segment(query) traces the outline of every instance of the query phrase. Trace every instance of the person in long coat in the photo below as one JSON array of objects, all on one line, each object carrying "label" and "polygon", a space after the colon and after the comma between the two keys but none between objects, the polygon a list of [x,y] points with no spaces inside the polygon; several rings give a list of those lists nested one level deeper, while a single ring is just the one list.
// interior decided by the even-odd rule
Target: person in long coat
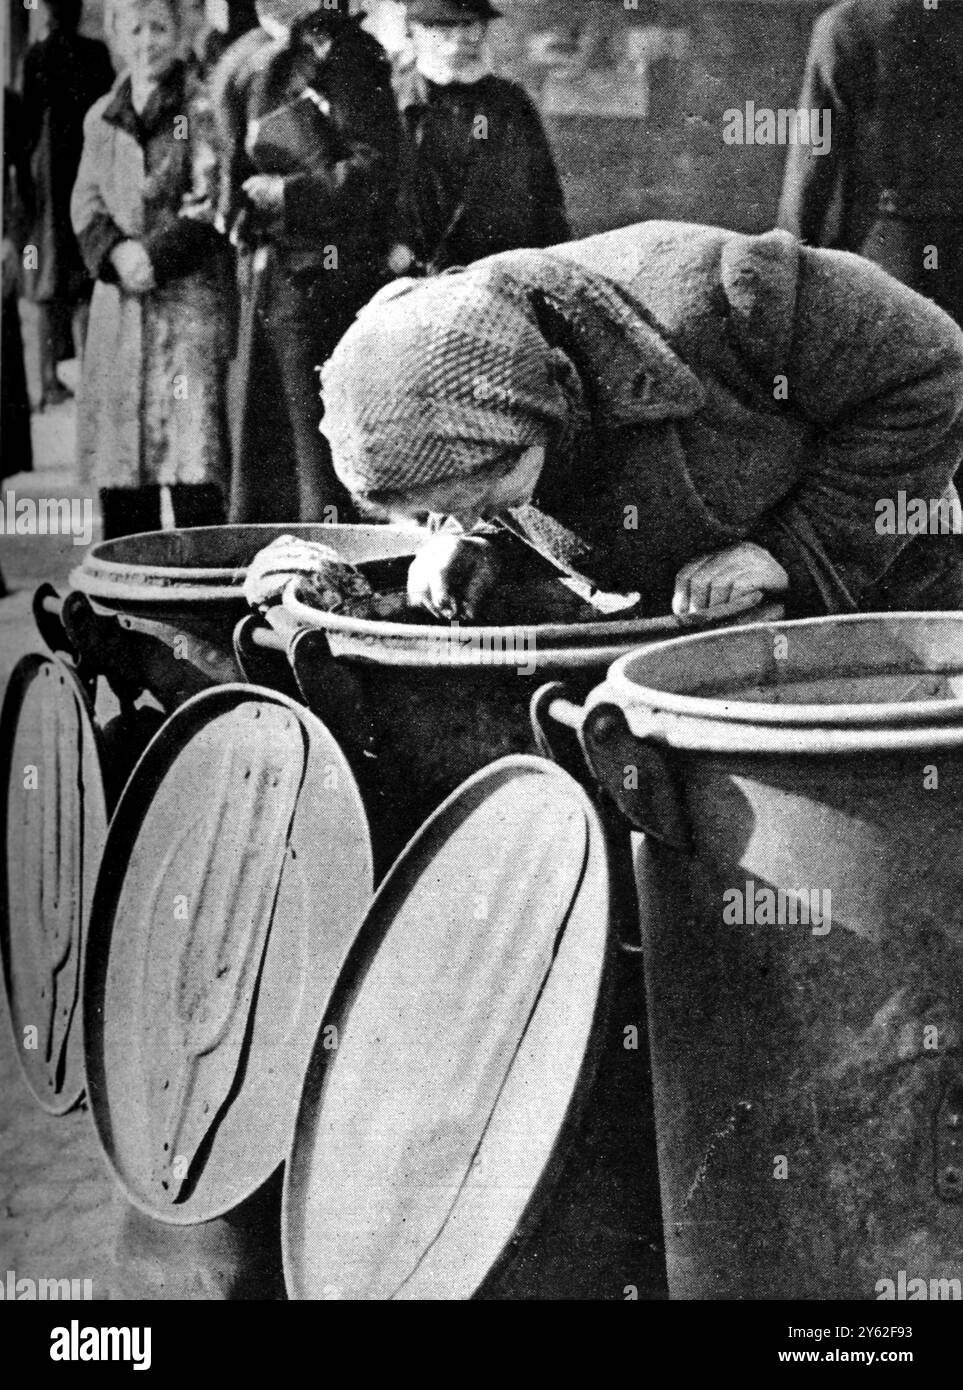
[{"label": "person in long coat", "polygon": [[81,477],[91,477],[99,488],[105,538],[160,527],[162,514],[161,488],[168,488],[176,525],[204,525],[222,522],[230,471],[226,413],[226,371],[231,347],[230,322],[231,271],[227,240],[216,231],[210,122],[179,58],[179,18],[176,0],[128,0],[119,16],[131,69],[90,111],[85,121],[83,154],[71,204],[73,225],[95,285],[78,408],[78,447]]},{"label": "person in long coat", "polygon": [[940,305],[963,324],[963,117],[963,2],[946,0],[927,9],[920,0],[845,0],[820,15],[813,32],[799,107],[832,113],[830,152],[818,156],[806,145],[790,147],[777,222],[810,244],[859,252]]},{"label": "person in long coat", "polygon": [[328,450],[318,427],[321,415],[317,372],[359,308],[388,277],[387,258],[393,231],[400,125],[391,89],[390,67],[381,46],[347,14],[347,0],[339,8],[321,7],[317,0],[258,0],[262,27],[244,36],[228,51],[212,78],[211,90],[218,128],[221,172],[220,220],[237,247],[241,316],[231,404],[234,465],[230,515],[233,522],[344,520],[350,504],[331,468]]},{"label": "person in long coat", "polygon": [[25,140],[31,157],[34,198],[33,218],[26,241],[36,249],[36,264],[28,260],[25,282],[26,295],[38,306],[38,335],[42,391],[41,408],[64,401],[70,393],[57,376],[57,362],[82,353],[86,311],[92,288],[70,222],[70,199],[81,156],[84,117],[94,102],[110,88],[115,77],[107,46],[77,33],[82,13],[82,0],[43,0],[50,24],[47,36],[29,49],[25,57],[22,88]]},{"label": "person in long coat", "polygon": [[[30,193],[30,171],[23,138],[22,108],[17,94],[4,87],[3,143],[2,312],[2,340],[0,344],[0,442],[0,479],[32,469],[33,465],[29,398],[25,371],[23,343],[18,301],[21,282],[21,260],[24,238],[22,208]],[[7,586],[0,570],[0,598],[7,595]]]},{"label": "person in long coat", "polygon": [[18,296],[21,284],[22,253],[25,241],[25,209],[31,204],[32,184],[24,137],[22,105],[16,93],[4,88],[3,193],[3,267],[2,343],[0,349],[2,365],[2,404],[0,478],[31,470],[33,466],[30,414]]},{"label": "person in long coat", "polygon": [[414,51],[414,63],[398,71],[394,85],[407,136],[399,203],[401,220],[396,264],[405,269],[416,264],[432,273],[513,248],[547,246],[569,238],[563,190],[539,113],[521,85],[490,73],[483,52],[488,25],[501,13],[485,0],[411,0],[406,10]]},{"label": "person in long coat", "polygon": [[[859,256],[803,246],[785,230],[754,237],[687,224],[649,222],[543,251],[512,251],[436,279],[400,281],[377,296],[346,334],[324,372],[327,431],[339,476],[357,499],[392,516],[453,516],[465,532],[502,513],[531,541],[608,592],[639,593],[651,613],[690,614],[779,594],[790,617],[907,608],[957,608],[963,598],[959,498],[951,480],[963,454],[963,333],[943,311]],[[440,533],[419,553],[410,580],[411,595],[437,614],[469,616],[498,577],[499,538]],[[944,509],[926,506],[927,534],[912,499]]]}]

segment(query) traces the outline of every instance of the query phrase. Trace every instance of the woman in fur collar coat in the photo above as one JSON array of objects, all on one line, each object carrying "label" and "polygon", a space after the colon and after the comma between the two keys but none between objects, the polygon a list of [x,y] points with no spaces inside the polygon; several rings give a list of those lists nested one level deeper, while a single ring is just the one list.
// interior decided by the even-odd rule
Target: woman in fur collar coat
[{"label": "woman in fur collar coat", "polygon": [[222,522],[229,471],[225,395],[229,340],[231,273],[228,242],[214,228],[213,168],[208,116],[179,55],[178,6],[165,0],[128,0],[119,16],[132,68],[89,112],[84,124],[84,149],[71,207],[74,229],[95,284],[78,409],[78,442],[81,476],[91,476],[100,489],[105,538],[161,526],[161,487],[169,487],[175,523],[184,526]]}]

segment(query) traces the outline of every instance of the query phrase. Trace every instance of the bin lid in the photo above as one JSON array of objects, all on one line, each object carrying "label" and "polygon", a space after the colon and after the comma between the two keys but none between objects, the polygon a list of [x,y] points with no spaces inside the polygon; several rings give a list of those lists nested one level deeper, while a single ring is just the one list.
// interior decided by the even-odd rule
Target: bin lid
[{"label": "bin lid", "polygon": [[283,696],[252,686],[225,686],[204,693],[183,706],[153,739],[126,787],[112,821],[92,911],[84,1006],[88,1086],[93,1119],[110,1166],[134,1205],[171,1224],[195,1224],[223,1214],[255,1192],[280,1164],[290,1140],[304,1069],[332,988],[372,896],[373,876],[369,831],[357,785],[337,743],[319,720]]},{"label": "bin lid", "polygon": [[293,1298],[463,1299],[476,1292],[514,1238],[535,1219],[550,1186],[550,1161],[588,1080],[608,941],[610,894],[608,859],[602,826],[588,796],[574,780],[547,760],[520,756],[501,760],[469,780],[427,821],[385,879],[349,958],[309,1065],[285,1181],[284,1242],[286,1279]]},{"label": "bin lid", "polygon": [[32,653],[17,665],[9,682],[0,719],[2,858],[0,897],[0,949],[16,1055],[27,1084],[42,1107],[53,1115],[67,1113],[83,1095],[84,1075],[80,1004],[83,949],[96,876],[107,833],[107,810],[100,742],[87,696],[73,669],[58,659]]}]

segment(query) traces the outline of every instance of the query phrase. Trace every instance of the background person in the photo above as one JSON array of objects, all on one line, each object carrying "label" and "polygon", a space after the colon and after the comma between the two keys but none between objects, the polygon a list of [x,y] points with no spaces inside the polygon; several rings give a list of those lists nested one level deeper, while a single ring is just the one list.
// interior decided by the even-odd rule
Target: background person
[{"label": "background person", "polygon": [[[963,454],[963,334],[945,313],[861,258],[803,247],[785,231],[749,236],[694,225],[651,222],[552,249],[505,253],[435,280],[397,282],[366,308],[339,345],[324,374],[327,431],[339,476],[357,498],[393,516],[451,515],[465,531],[506,511],[530,539],[608,591],[641,593],[650,613],[689,614],[780,593],[790,617],[903,608],[957,608],[963,598],[963,537],[880,535],[876,503],[903,488],[914,496],[956,498],[952,478]],[[409,582],[412,597],[440,616],[471,616],[497,577],[498,541],[441,534],[420,551]]]},{"label": "background person", "polygon": [[15,92],[5,87],[4,94],[2,273],[2,345],[0,351],[2,366],[2,477],[31,470],[33,466],[30,415],[18,297],[21,284],[22,253],[25,241],[25,210],[31,203],[31,174],[24,136],[22,103]]},{"label": "background person", "polygon": [[161,487],[169,488],[175,524],[185,526],[221,523],[229,468],[225,405],[231,285],[226,241],[214,229],[213,189],[202,185],[213,164],[205,140],[205,119],[180,54],[179,12],[175,0],[127,0],[118,9],[118,30],[130,70],[92,109],[85,120],[83,154],[71,206],[73,225],[91,274],[96,278],[78,408],[78,446],[82,476],[91,476],[99,487],[105,539],[161,527]]},{"label": "background person", "polygon": [[402,245],[393,257],[398,270],[407,270],[416,262],[431,272],[469,263],[487,255],[519,247],[542,247],[566,240],[569,235],[563,194],[555,164],[537,109],[519,84],[491,75],[485,55],[485,39],[490,22],[501,14],[486,0],[411,0],[406,9],[415,63],[397,75],[396,92],[407,135],[400,201]]},{"label": "background person", "polygon": [[195,53],[198,75],[203,79],[209,78],[220,60],[231,46],[247,33],[257,28],[259,24],[255,0],[206,0],[204,8],[205,21],[196,45]]},{"label": "background person", "polygon": [[[30,172],[23,136],[22,107],[18,96],[10,89],[4,88],[3,135],[2,324],[0,395],[0,480],[33,468],[30,415],[18,299],[21,280],[22,251],[24,241],[23,202],[29,198]],[[0,598],[8,591],[0,571]]]},{"label": "background person", "polygon": [[321,414],[317,372],[361,306],[387,278],[387,252],[393,238],[400,130],[387,61],[381,46],[347,15],[347,0],[337,9],[320,6],[316,0],[258,0],[261,27],[234,44],[215,74],[211,92],[218,125],[222,175],[221,220],[238,248],[241,329],[232,402],[234,455],[231,520],[237,522],[345,519],[350,501],[332,471],[327,445],[318,428]]},{"label": "background person", "polygon": [[84,116],[95,101],[110,88],[114,75],[107,46],[78,34],[83,0],[43,0],[50,28],[45,38],[31,47],[25,56],[22,86],[24,137],[31,158],[34,210],[25,241],[37,248],[37,267],[25,273],[25,294],[37,305],[42,409],[61,403],[72,394],[58,379],[58,362],[82,354],[91,286],[70,222],[70,199],[81,156]]},{"label": "background person", "polygon": [[810,244],[835,247],[864,255],[938,304],[963,323],[963,18],[961,0],[943,0],[938,8],[928,9],[918,0],[845,0],[826,11],[815,24],[799,107],[832,111],[832,143],[830,153],[815,157],[806,146],[790,148],[778,222]]}]

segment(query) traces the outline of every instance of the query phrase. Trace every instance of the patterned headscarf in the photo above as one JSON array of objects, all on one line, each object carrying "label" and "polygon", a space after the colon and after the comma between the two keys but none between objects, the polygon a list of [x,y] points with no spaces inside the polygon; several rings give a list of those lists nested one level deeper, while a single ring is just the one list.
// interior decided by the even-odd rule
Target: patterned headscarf
[{"label": "patterned headscarf", "polygon": [[547,252],[518,252],[488,259],[467,269],[424,281],[398,281],[373,298],[342,339],[322,372],[323,431],[331,445],[335,470],[355,497],[383,491],[404,493],[447,480],[481,475],[493,464],[534,444],[558,444],[589,420],[608,426],[668,417],[702,394],[696,381],[649,322],[645,310],[613,281]]},{"label": "patterned headscarf", "polygon": [[543,336],[518,306],[468,275],[445,276],[391,287],[365,309],[342,340],[323,372],[324,430],[332,448],[336,470],[347,488],[358,496],[371,492],[416,490],[418,486],[483,472],[488,463],[545,440],[565,423],[566,399],[552,373],[552,356]]}]

